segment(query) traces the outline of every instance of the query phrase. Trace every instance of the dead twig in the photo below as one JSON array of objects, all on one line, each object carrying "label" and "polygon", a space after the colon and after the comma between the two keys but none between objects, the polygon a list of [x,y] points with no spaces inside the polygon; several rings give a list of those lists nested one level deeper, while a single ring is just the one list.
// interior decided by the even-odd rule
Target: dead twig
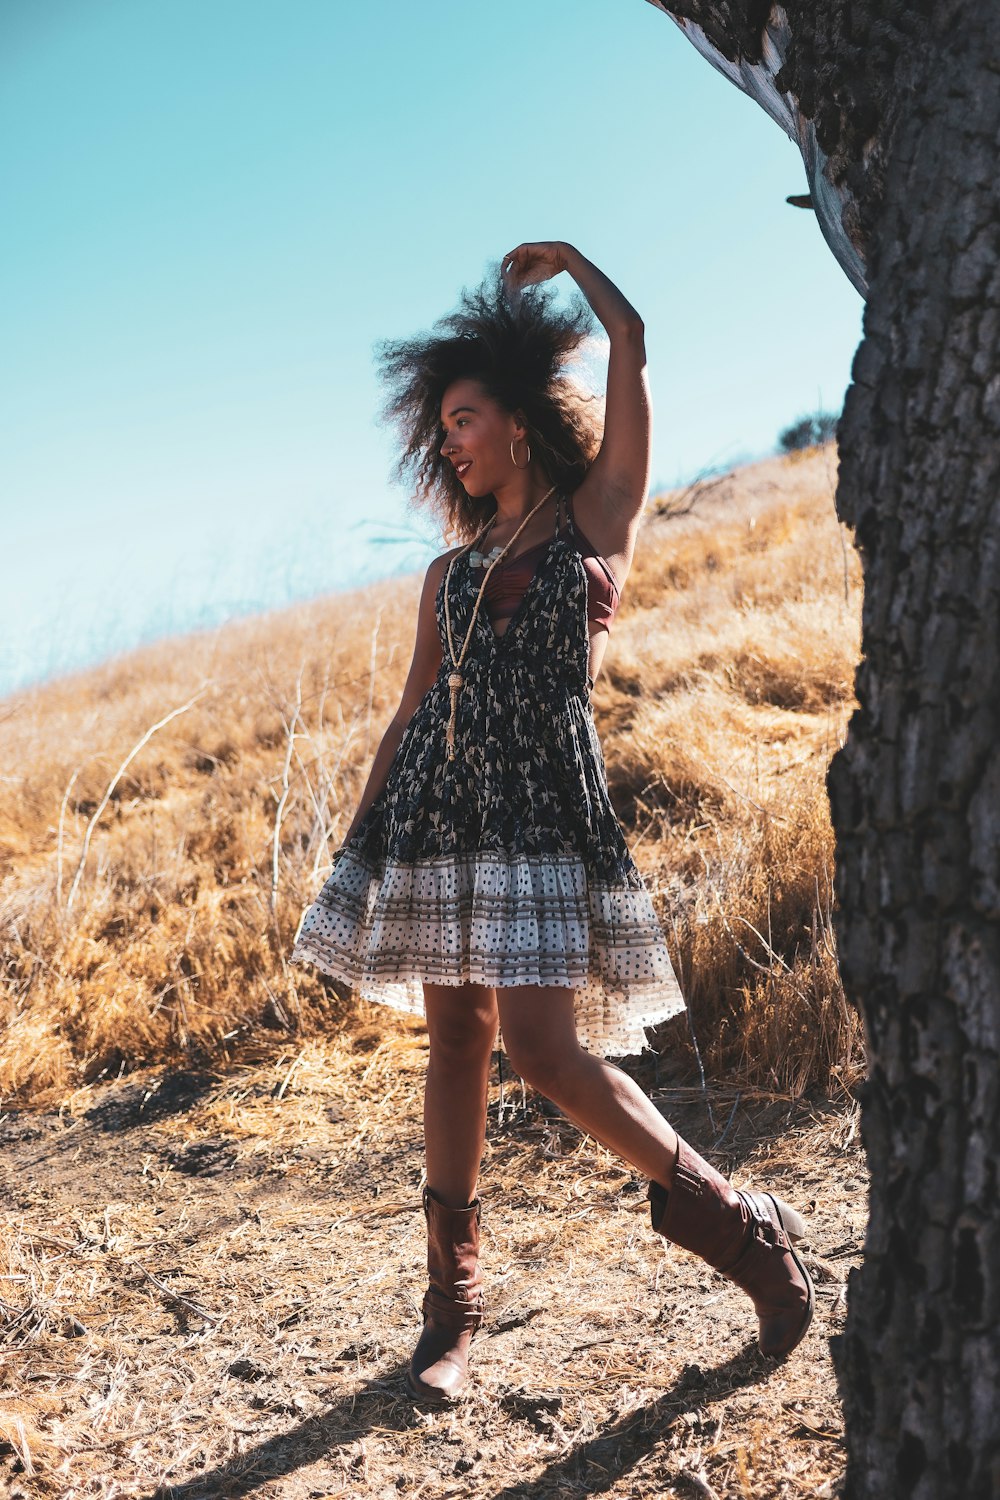
[{"label": "dead twig", "polygon": [[283,1099],[286,1091],[293,1075],[302,1063],[306,1055],[306,1049],[303,1048],[288,1069],[281,1084],[275,1091],[274,1096],[277,1100]]},{"label": "dead twig", "polygon": [[62,905],[62,881],[63,847],[65,816],[70,794],[75,783],[86,762],[82,762],[75,769],[65,789],[61,803],[58,821],[56,862],[57,866],[56,885],[56,895],[57,907]]},{"label": "dead twig", "polygon": [[708,465],[699,470],[693,479],[675,496],[663,500],[658,503],[655,510],[657,516],[669,520],[675,519],[691,514],[699,503],[709,494],[725,483],[731,476],[731,471],[720,472],[714,465]]},{"label": "dead twig", "polygon": [[290,784],[290,771],[296,735],[296,730],[300,719],[302,706],[302,669],[300,669],[296,682],[296,697],[295,706],[289,722],[285,725],[286,735],[286,749],[282,772],[282,791],[276,808],[274,826],[272,850],[272,872],[270,898],[270,908],[272,915],[276,912],[279,878],[280,836],[282,818],[289,794]]},{"label": "dead twig", "polygon": [[703,1472],[697,1472],[687,1467],[683,1472],[686,1479],[696,1490],[699,1496],[703,1497],[703,1500],[718,1500],[718,1494],[708,1481]]},{"label": "dead twig", "polygon": [[201,1317],[212,1324],[220,1323],[226,1315],[211,1312],[173,1290],[138,1263],[134,1263],[138,1271],[144,1276],[164,1295],[170,1300]]},{"label": "dead twig", "polygon": [[106,790],[86,829],[79,862],[67,900],[66,908],[67,912],[71,909],[84,871],[93,832],[123,774],[138,754],[156,733],[174,719],[186,712],[205,694],[210,684],[205,683],[188,702],[173,710],[148,728],[119,767]]}]

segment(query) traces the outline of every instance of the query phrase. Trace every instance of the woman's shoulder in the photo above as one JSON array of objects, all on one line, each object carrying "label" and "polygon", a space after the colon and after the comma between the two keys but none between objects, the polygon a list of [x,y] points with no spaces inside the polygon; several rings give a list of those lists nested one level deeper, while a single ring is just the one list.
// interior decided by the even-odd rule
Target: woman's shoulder
[{"label": "woman's shoulder", "polygon": [[434,558],[428,566],[425,575],[425,587],[434,593],[446,573],[450,561],[463,550],[463,546],[456,546]]},{"label": "woman's shoulder", "polygon": [[434,570],[438,576],[443,574],[452,558],[458,555],[469,544],[461,544],[446,551],[435,557],[429,567],[429,571]]},{"label": "woman's shoulder", "polygon": [[454,547],[434,558],[427,567],[422,587],[418,611],[421,618],[426,620],[428,630],[432,629],[435,617],[437,596],[451,560],[461,551],[462,547]]}]

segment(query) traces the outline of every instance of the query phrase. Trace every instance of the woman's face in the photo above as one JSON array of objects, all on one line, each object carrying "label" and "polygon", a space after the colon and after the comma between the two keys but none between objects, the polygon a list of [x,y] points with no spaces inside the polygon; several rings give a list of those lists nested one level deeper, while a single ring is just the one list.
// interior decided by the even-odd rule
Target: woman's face
[{"label": "woman's face", "polygon": [[[512,441],[524,430],[522,425],[493,399],[475,379],[461,379],[452,383],[443,394],[440,413],[442,436],[440,451],[445,460],[453,464],[457,475],[469,495],[476,497],[488,495],[509,481],[514,471],[510,447]],[[519,463],[523,464],[525,449],[514,447]]]}]

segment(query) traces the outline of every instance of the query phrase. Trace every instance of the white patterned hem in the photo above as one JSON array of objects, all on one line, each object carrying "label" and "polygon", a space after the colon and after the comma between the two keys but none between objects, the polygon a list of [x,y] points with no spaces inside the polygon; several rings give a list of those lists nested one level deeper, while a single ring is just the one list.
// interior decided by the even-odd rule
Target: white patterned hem
[{"label": "white patterned hem", "polygon": [[361,998],[416,1015],[424,1015],[423,983],[501,987],[524,985],[574,988],[577,1030],[582,1046],[609,1057],[639,1053],[647,1044],[644,1028],[659,1025],[685,1008],[648,889],[589,882],[579,855],[531,856],[487,852],[393,865],[378,871],[348,848],[302,919],[290,960],[310,963],[346,984]]}]

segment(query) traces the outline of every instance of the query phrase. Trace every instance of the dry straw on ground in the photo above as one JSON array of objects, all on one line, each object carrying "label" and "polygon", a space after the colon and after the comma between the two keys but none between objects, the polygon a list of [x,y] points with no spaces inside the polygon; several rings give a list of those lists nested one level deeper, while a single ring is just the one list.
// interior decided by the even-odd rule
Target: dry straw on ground
[{"label": "dry straw on ground", "polygon": [[859,1031],[839,988],[831,927],[832,842],[823,776],[851,713],[860,584],[855,556],[832,511],[835,454],[824,449],[735,472],[675,519],[676,495],[651,506],[594,700],[613,797],[668,934],[692,1013],[665,1026],[658,1050],[628,1064],[679,1129],[741,1185],[773,1186],[812,1219],[807,1255],[819,1292],[814,1330],[786,1364],[769,1368],[754,1350],[752,1308],[729,1283],[651,1234],[642,1181],[538,1098],[494,1081],[482,1182],[488,1323],[474,1343],[475,1393],[455,1412],[420,1411],[406,1398],[402,1373],[419,1325],[422,1256],[420,1095],[427,1043],[421,1023],[362,1004],[286,961],[294,928],[346,826],[408,666],[419,579],[406,579],[158,647],[13,699],[0,708],[0,842],[5,1024],[0,1053],[3,1218],[0,1290],[0,1487],[17,1500],[162,1497],[524,1497],[804,1497],[836,1495],[842,1467],[841,1423],[827,1342],[843,1321],[845,1272],[859,1256],[865,1216],[864,1175],[850,1086],[860,1073]]},{"label": "dry straw on ground", "polygon": [[418,1408],[406,1396],[403,1371],[419,1330],[422,1265],[420,1090],[426,1058],[423,1028],[409,1020],[389,1039],[372,1027],[247,1054],[224,1074],[156,1070],[77,1091],[63,1111],[11,1120],[0,1182],[8,1207],[2,1235],[7,1274],[0,1284],[0,1491],[18,1500],[203,1500],[252,1495],[267,1500],[473,1497],[494,1500],[657,1500],[661,1497],[813,1500],[834,1495],[843,1464],[841,1422],[827,1344],[843,1325],[846,1270],[858,1259],[864,1223],[864,1182],[853,1108],[728,1088],[657,1087],[651,1068],[639,1074],[681,1131],[742,1185],[773,1188],[805,1209],[815,1228],[804,1252],[817,1286],[817,1315],[803,1345],[776,1368],[758,1355],[750,1301],[696,1258],[669,1247],[650,1230],[644,1182],[536,1099],[511,1117],[494,1084],[481,1182],[487,1322],[472,1344],[474,1391],[454,1412]]}]

